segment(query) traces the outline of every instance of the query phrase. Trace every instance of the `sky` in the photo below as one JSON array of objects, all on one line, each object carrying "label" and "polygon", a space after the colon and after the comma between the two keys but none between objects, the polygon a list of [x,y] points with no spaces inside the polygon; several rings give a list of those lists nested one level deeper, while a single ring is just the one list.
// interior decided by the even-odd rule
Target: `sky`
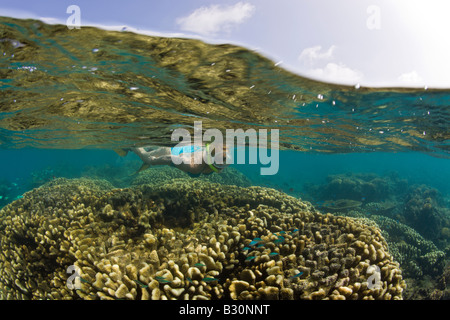
[{"label": "sky", "polygon": [[[206,0],[129,0],[125,1],[105,0],[52,0],[42,1],[20,0],[0,0],[0,16],[40,19],[48,23],[80,22],[81,26],[88,25],[120,30],[125,26],[128,30],[152,35],[185,37],[201,39],[209,43],[232,43],[254,50],[269,58],[282,67],[303,76],[328,82],[375,87],[407,87],[450,88],[450,41],[448,36],[450,29],[450,0],[224,0],[220,1]],[[78,21],[73,19],[75,11],[67,9],[73,4],[79,7]]]}]

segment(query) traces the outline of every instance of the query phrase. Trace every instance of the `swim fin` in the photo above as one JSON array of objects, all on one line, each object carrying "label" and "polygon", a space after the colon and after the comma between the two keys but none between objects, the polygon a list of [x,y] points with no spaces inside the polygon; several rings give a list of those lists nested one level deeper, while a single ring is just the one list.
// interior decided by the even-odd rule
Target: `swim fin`
[{"label": "swim fin", "polygon": [[114,149],[114,150],[119,156],[124,157],[126,156],[129,150],[130,149]]},{"label": "swim fin", "polygon": [[138,173],[147,169],[150,167],[150,164],[148,164],[144,163],[136,173]]},{"label": "swim fin", "polygon": [[140,172],[145,170],[149,168],[150,166],[149,164],[145,164],[145,163],[140,167],[141,168],[134,173],[129,175],[132,176],[139,174]]}]

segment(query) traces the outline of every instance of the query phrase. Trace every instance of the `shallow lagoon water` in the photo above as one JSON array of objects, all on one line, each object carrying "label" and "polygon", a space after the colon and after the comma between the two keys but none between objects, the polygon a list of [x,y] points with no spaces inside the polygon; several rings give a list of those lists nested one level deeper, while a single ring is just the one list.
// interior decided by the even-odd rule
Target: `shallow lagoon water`
[{"label": "shallow lagoon water", "polygon": [[[0,121],[0,206],[19,209],[28,191],[63,183],[59,178],[77,179],[81,177],[106,180],[115,188],[128,188],[141,162],[133,153],[121,158],[112,150],[137,145],[171,146],[170,135],[173,130],[181,127],[192,131],[193,121],[202,121],[204,129],[280,129],[279,171],[274,175],[261,176],[259,164],[231,165],[236,171],[231,174],[251,185],[274,189],[312,204],[317,212],[349,217],[368,219],[377,223],[387,243],[387,249],[398,264],[406,284],[403,299],[449,299],[448,290],[443,284],[448,277],[448,262],[450,250],[449,190],[450,166],[448,150],[450,90],[392,88],[358,88],[317,82],[287,72],[269,60],[244,48],[228,45],[212,46],[196,40],[156,38],[124,32],[110,32],[92,28],[70,31],[64,26],[50,26],[37,21],[2,18],[0,69],[1,76]],[[36,285],[4,280],[2,298],[10,298],[9,291],[18,290],[23,297],[32,298]],[[148,286],[152,279],[164,282],[173,281],[158,272],[149,277],[144,276],[129,286]],[[251,273],[244,268],[248,262],[259,263],[255,256],[243,257],[234,272],[243,279]],[[302,274],[298,284],[305,285],[319,280],[322,269],[314,273],[314,268]],[[336,285],[336,297],[356,298],[347,289],[356,290],[356,283]],[[72,298],[105,298],[94,291],[72,294]],[[224,275],[218,291],[237,287],[226,283]],[[289,282],[282,285],[282,297],[289,297]],[[236,294],[215,292],[212,296],[245,297]],[[185,179],[158,166],[151,169]],[[297,287],[295,297],[300,297],[308,290]],[[202,279],[217,279],[216,269]],[[167,195],[166,205],[173,206],[174,199]],[[9,267],[3,255],[3,275]],[[110,297],[118,298],[120,289],[116,288]],[[306,251],[297,255],[312,260]],[[284,277],[295,270],[286,267]],[[272,258],[280,253],[271,247]],[[127,298],[146,295],[129,293]],[[300,259],[298,268],[308,266]],[[275,297],[270,289],[266,297]],[[314,290],[310,296],[320,297]],[[196,262],[198,269],[205,262]],[[59,297],[52,293],[45,298]],[[12,237],[22,245],[23,240]]]}]

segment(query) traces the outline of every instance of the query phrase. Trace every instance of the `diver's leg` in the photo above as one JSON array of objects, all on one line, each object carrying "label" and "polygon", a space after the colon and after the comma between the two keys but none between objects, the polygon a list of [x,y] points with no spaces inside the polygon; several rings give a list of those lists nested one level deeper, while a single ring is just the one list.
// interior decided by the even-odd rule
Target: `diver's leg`
[{"label": "diver's leg", "polygon": [[140,157],[143,162],[148,163],[148,160],[152,160],[151,159],[148,154],[149,152],[144,149],[146,148],[140,147],[134,147],[136,148],[131,148],[131,149],[134,153]]},{"label": "diver's leg", "polygon": [[153,157],[158,158],[172,155],[169,147],[160,147],[155,149],[154,149],[147,152],[147,155]]},{"label": "diver's leg", "polygon": [[171,152],[169,147],[159,147],[156,149],[149,151],[145,150],[145,148],[141,147],[137,148],[133,148],[133,150],[141,159],[144,163],[152,165],[169,165],[172,161],[171,156]]}]

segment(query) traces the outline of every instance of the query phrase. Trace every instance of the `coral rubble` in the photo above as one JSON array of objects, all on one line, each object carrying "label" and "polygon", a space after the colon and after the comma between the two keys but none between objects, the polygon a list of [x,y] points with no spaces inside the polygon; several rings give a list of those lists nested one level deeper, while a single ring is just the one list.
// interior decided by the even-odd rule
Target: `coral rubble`
[{"label": "coral rubble", "polygon": [[[318,213],[309,204],[272,189],[257,187],[239,187],[183,178],[160,184],[140,185],[125,189],[113,189],[110,183],[80,179],[75,180],[59,179],[27,193],[20,199],[4,207],[0,212],[0,298],[8,299],[401,299],[405,286],[399,266],[388,251],[387,244],[378,228],[362,223],[359,219]],[[70,265],[77,273],[67,273]],[[374,276],[378,268],[379,277]]]}]

